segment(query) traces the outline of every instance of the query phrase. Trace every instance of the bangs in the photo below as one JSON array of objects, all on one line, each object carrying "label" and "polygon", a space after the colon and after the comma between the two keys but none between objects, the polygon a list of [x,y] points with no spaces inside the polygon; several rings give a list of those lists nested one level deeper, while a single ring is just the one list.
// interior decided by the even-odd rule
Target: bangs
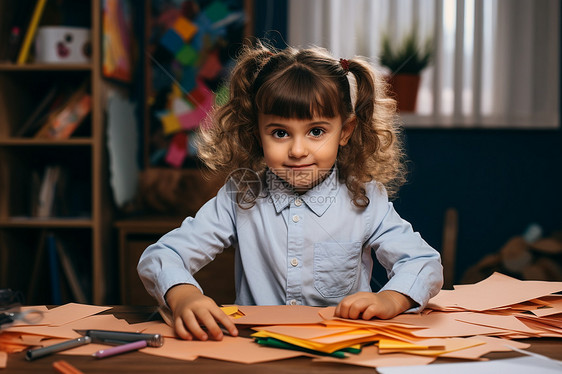
[{"label": "bangs", "polygon": [[333,118],[339,115],[343,115],[342,99],[335,84],[327,77],[323,77],[302,66],[294,65],[289,69],[273,75],[257,90],[255,101],[258,111],[265,114],[275,115],[285,118],[310,119],[316,117]]}]

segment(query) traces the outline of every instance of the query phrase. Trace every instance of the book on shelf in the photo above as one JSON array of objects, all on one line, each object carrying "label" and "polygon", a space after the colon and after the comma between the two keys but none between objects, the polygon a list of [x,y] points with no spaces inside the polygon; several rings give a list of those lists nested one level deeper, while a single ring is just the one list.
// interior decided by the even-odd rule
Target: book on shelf
[{"label": "book on shelf", "polygon": [[90,113],[92,109],[92,98],[87,89],[87,81],[82,86],[69,97],[66,101],[49,112],[46,120],[41,127],[35,134],[35,138],[48,139],[68,139],[79,127]]},{"label": "book on shelf", "polygon": [[81,203],[91,192],[86,185],[90,182],[73,177],[73,170],[61,164],[46,165],[40,178],[39,170],[33,171],[30,176],[30,200],[29,217],[40,218],[69,218],[88,217],[90,214],[90,208]]},{"label": "book on shelf", "polygon": [[87,302],[87,298],[85,293],[80,283],[79,277],[74,265],[66,249],[61,240],[58,237],[56,240],[56,246],[58,258],[62,267],[63,273],[66,279],[71,291],[74,300],[79,303],[86,304]]},{"label": "book on shelf", "polygon": [[41,183],[37,208],[33,207],[37,217],[42,218],[52,217],[54,212],[55,192],[56,186],[61,173],[61,165],[46,166]]},{"label": "book on shelf", "polygon": [[[79,263],[77,254],[67,250],[67,241],[60,235],[51,230],[42,230],[38,238],[38,246],[34,261],[32,276],[29,284],[28,295],[28,300],[33,301],[36,293],[40,287],[40,282],[44,276],[48,276],[48,283],[50,287],[51,304],[59,305],[68,299],[72,301],[84,304],[88,303],[88,298],[85,291],[85,285],[84,280],[80,278]],[[70,290],[70,295],[65,291]]]},{"label": "book on shelf", "polygon": [[64,94],[58,85],[53,85],[43,97],[25,121],[22,126],[21,125],[14,135],[17,137],[24,137],[34,135],[37,131],[46,121],[49,113],[57,109],[61,105],[64,100]]}]

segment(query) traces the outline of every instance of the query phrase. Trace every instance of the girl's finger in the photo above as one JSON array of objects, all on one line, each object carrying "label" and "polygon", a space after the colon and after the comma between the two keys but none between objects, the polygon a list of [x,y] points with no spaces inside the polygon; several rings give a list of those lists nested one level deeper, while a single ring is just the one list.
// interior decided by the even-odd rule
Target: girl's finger
[{"label": "girl's finger", "polygon": [[181,317],[177,316],[174,320],[174,328],[179,337],[186,340],[193,340],[193,338],[191,334],[187,331],[183,321]]},{"label": "girl's finger", "polygon": [[195,316],[195,314],[191,310],[187,310],[184,315],[184,322],[188,330],[195,338],[203,341],[208,339],[208,335],[203,329],[200,325],[199,320],[200,317]]},{"label": "girl's finger", "polygon": [[221,310],[217,309],[218,310],[214,310],[210,313],[212,313],[216,321],[217,321],[225,328],[229,335],[233,336],[237,336],[238,335],[238,331],[235,325],[231,319]]}]

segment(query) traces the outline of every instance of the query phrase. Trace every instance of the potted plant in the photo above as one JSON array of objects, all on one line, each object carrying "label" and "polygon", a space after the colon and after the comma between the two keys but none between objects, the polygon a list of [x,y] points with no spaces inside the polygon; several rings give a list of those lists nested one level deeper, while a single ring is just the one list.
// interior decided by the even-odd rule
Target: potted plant
[{"label": "potted plant", "polygon": [[416,26],[403,39],[397,46],[392,46],[392,41],[388,34],[383,35],[382,42],[382,49],[379,62],[390,70],[389,83],[397,101],[398,101],[398,111],[414,111],[415,109],[420,81],[420,72],[427,67],[431,61],[433,53],[433,42],[432,38],[427,38],[423,45],[420,43]]}]

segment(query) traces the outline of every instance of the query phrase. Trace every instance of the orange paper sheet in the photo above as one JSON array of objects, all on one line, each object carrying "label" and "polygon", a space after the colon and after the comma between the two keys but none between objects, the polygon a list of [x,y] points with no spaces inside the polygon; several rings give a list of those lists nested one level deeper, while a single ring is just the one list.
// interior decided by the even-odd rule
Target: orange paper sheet
[{"label": "orange paper sheet", "polygon": [[480,313],[473,313],[471,314],[465,314],[455,318],[459,321],[474,324],[476,325],[502,329],[513,332],[528,334],[530,336],[537,336],[539,331],[530,328],[513,316],[492,315]]},{"label": "orange paper sheet", "polygon": [[323,320],[319,314],[319,308],[299,305],[280,305],[278,306],[238,306],[239,310],[245,315],[241,317],[231,319],[236,324],[261,325],[303,324],[310,324],[319,323]]},{"label": "orange paper sheet", "polygon": [[[474,337],[468,338],[452,338],[430,339],[419,342],[420,344],[424,344],[428,346],[443,346],[443,349],[424,349],[408,350],[408,353],[418,355],[438,357],[446,353],[453,352],[485,344],[486,343]],[[388,353],[399,353],[405,351],[402,349],[379,349],[379,353],[385,354]]]},{"label": "orange paper sheet", "polygon": [[522,281],[497,272],[486,279],[475,284],[455,286],[453,291],[442,291],[436,296],[430,300],[429,306],[434,306],[437,308],[462,308],[466,310],[477,311],[482,311],[516,304],[562,291],[562,282],[538,281]]},{"label": "orange paper sheet", "polygon": [[557,314],[562,313],[562,296],[558,296],[554,297],[546,297],[541,300],[547,301],[548,307],[533,310],[532,313],[537,316],[540,317],[548,316]]},{"label": "orange paper sheet", "polygon": [[251,339],[225,336],[222,341],[187,341],[183,340],[166,338],[163,346],[159,348],[152,348],[148,347],[141,350],[144,353],[165,357],[191,361],[199,357],[204,357],[214,359],[247,364],[278,360],[306,355],[305,353],[296,351],[264,347],[256,343]]},{"label": "orange paper sheet", "polygon": [[110,309],[112,307],[90,305],[73,303],[69,303],[52,309],[45,313],[41,324],[53,326],[60,326]]},{"label": "orange paper sheet", "polygon": [[0,369],[8,367],[7,366],[7,360],[8,356],[6,352],[4,352],[0,351]]},{"label": "orange paper sheet", "polygon": [[426,357],[400,353],[390,354],[379,354],[377,346],[368,346],[363,348],[361,353],[357,355],[349,355],[349,357],[341,359],[340,358],[328,357],[314,358],[313,361],[318,362],[336,362],[336,363],[370,367],[374,368],[379,367],[411,365],[426,365],[434,361],[436,357]]},{"label": "orange paper sheet", "polygon": [[485,343],[484,344],[444,354],[439,357],[455,358],[459,359],[476,360],[491,352],[504,352],[513,350],[509,347],[511,346],[520,349],[524,349],[529,348],[530,344],[500,338],[484,336],[476,336],[477,339]]}]

